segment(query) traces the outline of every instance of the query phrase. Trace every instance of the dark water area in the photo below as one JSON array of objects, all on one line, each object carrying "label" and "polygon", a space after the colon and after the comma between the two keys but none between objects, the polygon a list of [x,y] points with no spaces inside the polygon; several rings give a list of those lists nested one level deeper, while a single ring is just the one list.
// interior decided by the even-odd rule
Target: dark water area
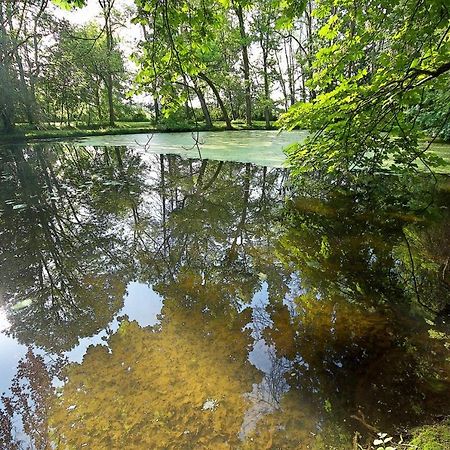
[{"label": "dark water area", "polygon": [[291,187],[286,168],[205,160],[190,160],[123,147],[89,147],[49,144],[25,148],[0,148],[0,393],[0,448],[119,449],[350,449],[356,431],[369,440],[369,426],[391,434],[440,419],[450,411],[450,230],[449,223],[450,187],[447,179],[433,193],[433,203],[421,212],[397,208],[388,195],[378,202],[366,200],[358,193],[332,189]]}]

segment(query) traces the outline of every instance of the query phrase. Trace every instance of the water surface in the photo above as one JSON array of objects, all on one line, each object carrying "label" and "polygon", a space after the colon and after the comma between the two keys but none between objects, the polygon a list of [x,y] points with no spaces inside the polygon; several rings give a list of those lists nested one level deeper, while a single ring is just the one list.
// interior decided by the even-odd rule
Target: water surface
[{"label": "water surface", "polygon": [[37,145],[31,148],[0,148],[0,389],[2,393],[0,447],[11,448],[20,441],[33,448],[88,449],[301,449],[350,448],[355,431],[368,436],[361,420],[387,432],[429,422],[448,412],[450,404],[450,343],[445,306],[449,300],[449,253],[448,188],[436,194],[434,207],[419,215],[375,207],[357,196],[334,191],[287,191],[287,169],[239,163],[189,159],[151,153],[135,146],[97,147],[93,141],[88,145]]},{"label": "water surface", "polygon": [[303,141],[308,134],[304,131],[294,131],[290,132],[282,131],[250,130],[248,131],[239,131],[203,132],[195,133],[187,132],[119,135],[101,136],[95,136],[77,139],[77,143],[82,146],[125,146],[145,150],[145,153],[168,154],[179,155],[183,158],[196,158],[200,156],[204,159],[250,163],[272,167],[283,167],[286,163],[286,156],[283,149],[290,144]]}]

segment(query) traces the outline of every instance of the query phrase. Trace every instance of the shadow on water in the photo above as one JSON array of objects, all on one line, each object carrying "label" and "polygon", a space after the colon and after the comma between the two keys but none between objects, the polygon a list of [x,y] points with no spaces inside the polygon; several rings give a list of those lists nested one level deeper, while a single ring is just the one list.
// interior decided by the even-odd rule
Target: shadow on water
[{"label": "shadow on water", "polygon": [[[79,147],[51,145],[22,149],[0,149],[0,336],[13,348],[15,357],[2,358],[1,386],[4,391],[0,413],[0,446],[12,450],[28,444],[38,448],[245,448],[349,448],[355,431],[367,433],[367,425],[389,432],[439,419],[450,407],[450,377],[448,311],[450,300],[449,190],[445,185],[435,193],[433,205],[416,214],[373,192],[309,189],[286,190],[287,170],[226,162],[186,160],[122,147]],[[391,189],[386,179],[382,189]]]}]

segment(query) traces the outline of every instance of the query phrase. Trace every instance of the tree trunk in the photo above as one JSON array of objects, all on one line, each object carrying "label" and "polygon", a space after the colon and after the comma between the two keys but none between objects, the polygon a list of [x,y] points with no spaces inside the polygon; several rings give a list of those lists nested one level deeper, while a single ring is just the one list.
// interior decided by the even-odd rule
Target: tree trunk
[{"label": "tree trunk", "polygon": [[244,79],[245,87],[246,118],[246,123],[248,127],[252,127],[251,87],[250,82],[250,66],[248,54],[247,37],[245,29],[243,10],[242,5],[239,4],[234,6],[235,11],[238,18],[240,35],[241,37],[241,46],[243,62]]},{"label": "tree trunk", "polygon": [[99,84],[96,85],[95,93],[96,109],[97,107],[98,120],[100,124],[102,121],[102,112],[101,105],[99,88]]},{"label": "tree trunk", "polygon": [[289,107],[289,102],[287,90],[286,85],[284,78],[280,60],[277,52],[275,52],[275,56],[277,61],[278,68],[278,72],[277,73],[283,95],[284,101],[285,111],[287,111]]},{"label": "tree trunk", "polygon": [[[157,124],[159,123],[160,117],[160,113],[159,98],[155,92],[153,95],[154,103],[155,122]],[[156,92],[156,88],[155,91]]]},{"label": "tree trunk", "polygon": [[[308,1],[306,12],[307,37],[307,48],[308,53],[307,57],[308,67],[308,72],[307,77],[310,77],[312,74],[313,57],[314,49],[313,42],[314,38],[313,33],[313,22],[312,11],[313,9],[311,1]],[[315,98],[315,94],[314,90],[309,90],[309,100],[313,100]]]},{"label": "tree trunk", "polygon": [[109,120],[109,125],[112,127],[116,126],[115,125],[115,113],[114,109],[113,88],[113,84],[112,75],[108,73],[107,78],[107,94],[108,98]]},{"label": "tree trunk", "polygon": [[230,130],[233,129],[228,113],[224,104],[220,96],[219,92],[214,84],[204,73],[199,73],[199,78],[206,82],[213,92],[216,98],[222,113],[224,120],[226,123],[226,129]]},{"label": "tree trunk", "polygon": [[204,117],[206,126],[208,129],[212,129],[213,127],[212,121],[206,101],[202,91],[197,87],[195,87],[195,91],[199,100]]},{"label": "tree trunk", "polygon": [[269,105],[270,99],[270,92],[268,72],[268,60],[267,49],[263,49],[263,67],[264,87],[265,102],[266,102],[264,109],[265,125],[268,130],[270,127],[270,109]]},{"label": "tree trunk", "polygon": [[[111,0],[99,0],[99,3],[102,9],[105,22],[104,30],[105,32],[107,49],[108,51],[108,56],[111,57],[114,47],[113,34],[111,24],[111,17],[113,5],[114,2]],[[104,78],[107,89],[108,104],[109,114],[109,124],[111,127],[115,126],[115,120],[114,99],[113,95],[114,83],[112,69],[110,66],[110,61],[108,61],[108,72]]]},{"label": "tree trunk", "polygon": [[227,90],[227,94],[228,100],[230,104],[231,114],[233,118],[233,120],[237,120],[238,119],[238,115],[236,111],[236,109],[234,105],[234,102],[231,90]]},{"label": "tree trunk", "polygon": [[296,101],[295,91],[296,92],[294,73],[294,59],[292,45],[292,38],[288,37],[288,43],[284,42],[284,47],[287,67],[286,67],[288,78],[289,95],[290,101],[290,106],[294,105]]}]

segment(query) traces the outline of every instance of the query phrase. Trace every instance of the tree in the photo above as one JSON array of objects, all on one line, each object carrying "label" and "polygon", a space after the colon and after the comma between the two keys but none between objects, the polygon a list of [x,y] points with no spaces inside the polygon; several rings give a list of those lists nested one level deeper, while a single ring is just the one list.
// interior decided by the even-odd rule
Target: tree
[{"label": "tree", "polygon": [[253,18],[252,28],[259,45],[261,52],[263,84],[264,88],[263,103],[264,117],[266,128],[270,128],[270,123],[272,116],[271,85],[271,80],[273,77],[273,53],[278,50],[279,42],[279,37],[275,29],[278,16],[278,12],[271,0],[262,0],[257,3]]},{"label": "tree", "polygon": [[105,37],[105,48],[107,56],[107,62],[104,73],[102,73],[103,79],[107,89],[109,120],[109,125],[114,126],[115,119],[114,102],[114,76],[117,72],[118,68],[117,65],[117,61],[114,61],[116,55],[115,52],[115,41],[113,31],[113,16],[112,18],[113,10],[114,0],[98,0],[101,8],[104,20],[103,32]]},{"label": "tree", "polygon": [[245,112],[246,122],[248,127],[252,127],[252,103],[251,90],[250,67],[248,48],[250,42],[248,38],[245,25],[244,8],[249,3],[246,1],[236,0],[232,0],[232,7],[238,20],[238,27],[241,39],[242,65],[244,75],[245,95]]},{"label": "tree", "polygon": [[35,88],[40,68],[40,44],[43,37],[49,35],[49,20],[46,14],[47,0],[41,0],[33,2],[5,0],[0,3],[0,81],[2,86],[0,96],[0,115],[4,128],[8,133],[12,130],[17,119],[23,118],[31,125],[37,121],[38,111]]},{"label": "tree", "polygon": [[210,117],[209,109],[204,92],[205,88],[210,88],[228,128],[231,128],[231,121],[220,91],[222,86],[218,85],[216,79],[223,78],[224,67],[221,49],[224,43],[220,41],[219,31],[227,26],[226,11],[218,1],[207,5],[202,2],[192,0],[175,3],[143,0],[138,2],[138,17],[134,20],[141,25],[145,31],[145,41],[141,44],[142,52],[139,58],[141,69],[136,79],[141,90],[151,90],[160,100],[167,116],[187,103],[192,107],[192,94],[198,97],[204,116],[210,125],[208,118]]},{"label": "tree", "polygon": [[[316,3],[313,15],[326,22],[315,34],[314,39],[323,39],[324,43],[316,54],[313,63],[315,72],[308,82],[309,87],[318,95],[310,101],[296,104],[280,119],[280,124],[286,128],[302,127],[311,130],[311,136],[304,144],[293,147],[289,153],[296,174],[318,170],[324,174],[338,179],[355,173],[372,174],[389,169],[396,171],[415,169],[419,161],[429,170],[441,162],[418,145],[416,122],[417,114],[430,92],[446,90],[450,65],[449,16],[448,3],[444,0],[423,1],[413,0],[355,2],[322,0]],[[449,120],[450,110],[445,108],[443,123]],[[413,107],[414,114],[404,114]]]},{"label": "tree", "polygon": [[111,125],[111,117],[115,118],[123,102],[123,84],[127,77],[122,53],[117,49],[109,50],[107,37],[96,23],[89,23],[82,27],[75,27],[63,21],[58,28],[57,43],[48,57],[48,62],[42,67],[42,78],[38,86],[38,93],[41,104],[48,117],[56,121],[67,122],[68,126],[73,121],[80,121],[84,120],[89,124],[95,121],[102,122],[107,112],[108,121]]}]

